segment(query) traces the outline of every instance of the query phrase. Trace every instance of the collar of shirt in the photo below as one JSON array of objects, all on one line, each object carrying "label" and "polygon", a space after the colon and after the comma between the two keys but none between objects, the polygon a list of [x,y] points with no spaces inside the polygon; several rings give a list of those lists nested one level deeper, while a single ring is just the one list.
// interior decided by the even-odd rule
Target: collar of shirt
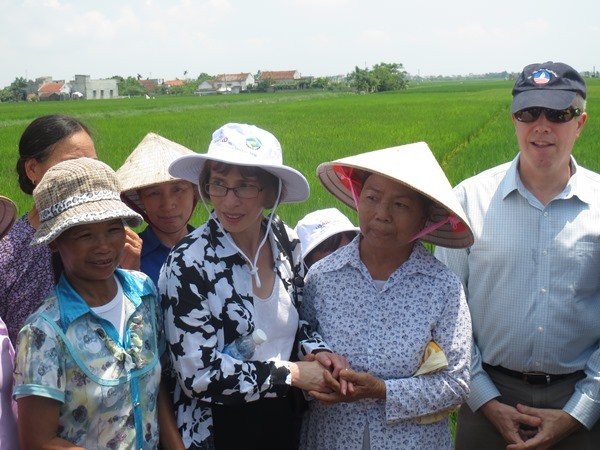
[{"label": "collar of shirt", "polygon": [[[360,234],[350,242],[350,243],[319,261],[310,269],[312,271],[314,266],[316,270],[324,272],[341,270],[346,264],[360,271],[364,274],[370,276],[369,272],[360,257],[359,245],[360,243]],[[404,277],[419,273],[431,276],[432,272],[430,268],[431,262],[430,253],[421,242],[415,242],[412,252],[407,261],[406,261],[394,271],[387,281],[385,288],[394,284],[400,279]],[[432,276],[439,276],[435,274]]]},{"label": "collar of shirt", "polygon": [[[555,199],[568,199],[575,197],[587,204],[592,204],[594,194],[592,186],[589,182],[581,180],[586,176],[586,171],[577,164],[575,159],[571,154],[570,161],[572,174],[567,184],[562,192]],[[511,163],[505,176],[500,186],[503,200],[510,194],[515,191],[519,192],[522,196],[528,199],[532,197],[531,193],[526,189],[521,180],[518,170],[519,157],[518,153]]]},{"label": "collar of shirt", "polygon": [[[148,254],[154,251],[160,247],[170,251],[170,248],[164,245],[160,240],[154,231],[150,226],[147,226],[139,235],[143,242],[142,250],[141,255],[142,258]],[[187,227],[188,233],[192,232],[195,228],[188,224]]]},{"label": "collar of shirt", "polygon": [[[63,274],[62,274],[56,288],[56,295],[59,302],[62,329],[66,332],[71,323],[81,316],[92,312],[89,306],[81,296],[76,292]],[[126,271],[121,269],[116,269],[115,274],[121,283],[124,294],[136,308],[141,304],[143,295],[153,294],[152,288],[142,279],[134,276]]]}]

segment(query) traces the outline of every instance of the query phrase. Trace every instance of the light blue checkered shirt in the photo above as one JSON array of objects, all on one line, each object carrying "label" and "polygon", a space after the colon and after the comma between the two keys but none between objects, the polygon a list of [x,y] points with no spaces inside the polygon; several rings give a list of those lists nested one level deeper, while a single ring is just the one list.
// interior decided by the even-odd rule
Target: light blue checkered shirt
[{"label": "light blue checkered shirt", "polygon": [[482,362],[522,372],[537,371],[554,374],[563,374],[585,369],[587,377],[579,382],[574,393],[563,409],[590,429],[600,415],[600,175],[580,167],[571,159],[573,174],[563,192],[544,207],[525,187],[518,176],[518,155],[513,161],[488,170],[459,184],[455,191],[471,223],[475,237],[475,244],[467,250],[454,250],[437,247],[435,254],[459,275],[465,287],[472,319],[475,344],[472,362],[471,395],[468,403],[473,411],[500,394],[482,367]]}]

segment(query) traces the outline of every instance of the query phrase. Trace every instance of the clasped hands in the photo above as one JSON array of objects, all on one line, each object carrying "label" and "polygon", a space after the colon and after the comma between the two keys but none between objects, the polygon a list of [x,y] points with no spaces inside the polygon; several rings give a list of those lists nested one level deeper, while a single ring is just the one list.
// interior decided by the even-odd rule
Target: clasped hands
[{"label": "clasped hands", "polygon": [[351,402],[365,398],[376,398],[385,399],[386,389],[384,381],[370,374],[356,371],[349,368],[349,364],[344,356],[328,352],[321,352],[312,355],[308,355],[304,361],[293,363],[297,367],[292,368],[292,384],[308,392],[310,396],[324,403],[329,404],[344,402]]},{"label": "clasped hands", "polygon": [[578,421],[562,410],[558,409],[540,409],[519,404],[515,407],[501,403],[494,399],[481,406],[481,410],[509,444],[506,450],[526,450],[531,449],[542,450],[550,448],[582,426]]}]

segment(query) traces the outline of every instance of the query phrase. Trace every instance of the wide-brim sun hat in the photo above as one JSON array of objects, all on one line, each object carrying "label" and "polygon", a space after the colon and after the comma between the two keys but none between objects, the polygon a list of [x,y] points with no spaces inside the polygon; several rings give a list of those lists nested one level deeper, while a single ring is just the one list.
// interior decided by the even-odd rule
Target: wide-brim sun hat
[{"label": "wide-brim sun hat", "polygon": [[15,220],[17,213],[17,209],[15,204],[8,198],[0,195],[0,239],[5,236],[12,226]]},{"label": "wide-brim sun hat", "polygon": [[[122,189],[121,196],[125,203],[137,212],[142,213],[145,209],[140,199],[138,191],[144,188],[167,182],[177,181],[181,178],[175,178],[169,173],[168,168],[173,161],[182,156],[196,154],[192,150],[155,133],[148,133],[128,157],[121,167],[116,172]],[[197,180],[191,182],[197,184]]]},{"label": "wide-brim sun hat", "polygon": [[34,202],[39,214],[40,224],[34,235],[31,245],[40,245],[50,243],[66,230],[76,226],[119,219],[123,220],[128,226],[133,227],[139,226],[143,221],[142,217],[123,203],[120,197],[121,188],[115,172],[106,164],[97,160],[89,158],[78,158],[61,162],[48,169],[40,182],[33,191]]},{"label": "wide-brim sun hat", "polygon": [[212,161],[241,166],[258,167],[279,178],[285,187],[286,195],[279,203],[301,202],[307,199],[310,192],[309,185],[305,177],[298,171],[283,164],[281,145],[274,135],[267,131],[253,125],[234,123],[228,123],[215,131],[206,154],[197,154],[180,157],[170,164],[169,172],[172,176],[193,182],[197,184],[203,168],[207,161]]},{"label": "wide-brim sun hat", "polygon": [[350,232],[358,233],[361,230],[353,224],[345,215],[336,208],[329,208],[311,212],[302,218],[296,225],[295,230],[301,242],[303,259],[319,245],[329,238],[339,233]]},{"label": "wide-brim sun hat", "polygon": [[362,173],[367,172],[380,175],[404,185],[418,192],[433,201],[434,205],[424,228],[427,232],[418,239],[435,245],[452,248],[463,248],[471,246],[475,240],[465,213],[454,193],[451,184],[425,141],[364,153],[320,164],[317,169],[317,175],[320,181],[329,192],[349,207],[356,210],[362,184]]}]

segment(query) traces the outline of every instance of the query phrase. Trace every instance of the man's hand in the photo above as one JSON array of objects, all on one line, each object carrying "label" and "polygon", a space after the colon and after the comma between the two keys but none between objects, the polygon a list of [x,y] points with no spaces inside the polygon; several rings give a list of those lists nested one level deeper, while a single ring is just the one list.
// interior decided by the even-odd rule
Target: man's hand
[{"label": "man's hand", "polygon": [[518,404],[516,409],[519,413],[527,415],[529,417],[535,417],[539,419],[541,423],[538,427],[537,433],[534,436],[522,443],[517,443],[507,446],[507,450],[527,450],[531,449],[542,450],[547,450],[583,426],[575,419],[563,410],[557,409],[540,409]]},{"label": "man's hand", "polygon": [[[528,427],[539,427],[542,422],[540,418],[535,416],[519,412],[516,408],[502,403],[495,399],[493,399],[483,405],[480,409],[485,416],[500,433],[506,442],[510,444],[516,444],[520,445],[525,443],[522,433],[521,425]],[[516,447],[510,450],[515,450],[522,447]]]}]

